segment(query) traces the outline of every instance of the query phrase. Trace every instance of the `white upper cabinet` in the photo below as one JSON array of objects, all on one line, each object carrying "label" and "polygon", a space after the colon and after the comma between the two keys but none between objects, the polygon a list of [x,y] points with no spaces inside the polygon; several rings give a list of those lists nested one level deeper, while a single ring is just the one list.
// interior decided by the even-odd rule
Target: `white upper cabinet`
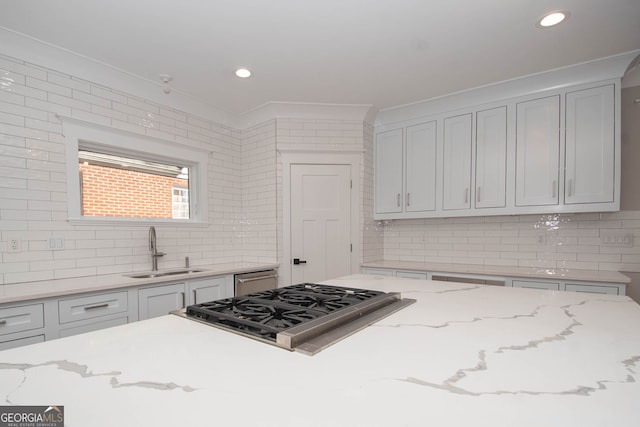
[{"label": "white upper cabinet", "polygon": [[472,114],[467,114],[454,117],[444,118],[444,143],[443,152],[444,156],[443,173],[443,210],[451,210],[468,209],[472,206],[470,202],[471,194],[471,169],[472,147]]},{"label": "white upper cabinet", "polygon": [[507,126],[507,111],[506,106],[476,112],[475,189],[475,208],[504,208],[506,204]]},{"label": "white upper cabinet", "polygon": [[518,103],[516,109],[516,206],[528,206],[557,205],[559,198],[558,191],[559,173],[560,137],[560,100],[558,95],[539,99]]},{"label": "white upper cabinet", "polygon": [[566,172],[565,181],[565,204],[598,203],[614,202],[615,169],[614,165],[615,154],[614,97],[614,85],[608,85],[566,93],[566,134],[565,157]]},{"label": "white upper cabinet", "polygon": [[[590,84],[579,84],[539,91],[468,107],[448,108],[443,100],[434,101],[440,112],[435,109],[427,116],[410,115],[405,122],[399,120],[376,128],[375,192],[376,200],[375,219],[419,218],[618,211],[620,204],[620,79],[596,81]],[[392,117],[399,118],[395,110]]]},{"label": "white upper cabinet", "polygon": [[403,129],[396,129],[376,134],[375,144],[375,197],[376,213],[402,213],[403,197]]},{"label": "white upper cabinet", "polygon": [[437,124],[435,120],[427,123],[407,127],[406,132],[405,169],[405,186],[406,190],[405,201],[405,211],[410,212],[435,211],[436,207],[437,142]]}]

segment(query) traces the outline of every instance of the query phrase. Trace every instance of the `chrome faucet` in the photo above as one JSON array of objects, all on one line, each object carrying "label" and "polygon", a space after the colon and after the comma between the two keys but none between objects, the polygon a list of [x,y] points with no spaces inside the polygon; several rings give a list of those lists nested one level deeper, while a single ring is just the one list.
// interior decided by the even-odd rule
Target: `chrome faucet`
[{"label": "chrome faucet", "polygon": [[156,233],[154,225],[149,228],[149,249],[151,253],[152,261],[152,271],[158,271],[158,257],[161,257],[165,255],[165,253],[157,251]]}]

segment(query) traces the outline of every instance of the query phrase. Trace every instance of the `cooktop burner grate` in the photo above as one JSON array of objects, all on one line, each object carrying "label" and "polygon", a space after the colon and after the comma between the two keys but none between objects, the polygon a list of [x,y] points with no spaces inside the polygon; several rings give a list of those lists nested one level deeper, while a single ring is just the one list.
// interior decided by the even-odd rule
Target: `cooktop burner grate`
[{"label": "cooktop burner grate", "polygon": [[[400,307],[390,311],[387,315],[414,300],[400,300],[399,294],[369,290],[308,283],[295,285],[263,291],[237,297],[218,300],[189,306],[184,312],[176,313],[215,326],[290,349],[304,341],[316,339],[317,336],[339,328],[353,320],[383,308],[403,302]],[[311,355],[318,350],[307,350]],[[368,318],[360,319],[360,323]]]}]

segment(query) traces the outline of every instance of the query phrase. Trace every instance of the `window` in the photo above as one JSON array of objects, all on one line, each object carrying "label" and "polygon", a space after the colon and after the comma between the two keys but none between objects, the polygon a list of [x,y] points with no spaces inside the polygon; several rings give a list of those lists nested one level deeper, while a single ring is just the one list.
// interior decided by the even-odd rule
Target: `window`
[{"label": "window", "polygon": [[63,118],[63,128],[67,144],[67,158],[69,213],[70,220],[93,221],[137,221],[199,223],[206,222],[206,180],[207,152],[167,141],[91,124],[80,123],[73,119]]},{"label": "window", "polygon": [[172,212],[173,218],[177,218],[188,219],[189,217],[188,188],[173,187],[172,192]]},{"label": "window", "polygon": [[130,157],[119,156],[82,149],[82,142],[78,151],[81,195],[81,215],[87,217],[158,218],[163,219],[174,218],[189,219],[188,192],[189,183],[188,166],[153,162]]}]

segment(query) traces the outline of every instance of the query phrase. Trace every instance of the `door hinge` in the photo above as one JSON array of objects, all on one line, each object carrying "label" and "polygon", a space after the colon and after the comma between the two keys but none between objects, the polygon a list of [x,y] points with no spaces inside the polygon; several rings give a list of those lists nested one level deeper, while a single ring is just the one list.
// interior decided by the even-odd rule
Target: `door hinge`
[{"label": "door hinge", "polygon": [[353,182],[354,181],[350,180],[350,189],[354,188],[353,187]]}]

